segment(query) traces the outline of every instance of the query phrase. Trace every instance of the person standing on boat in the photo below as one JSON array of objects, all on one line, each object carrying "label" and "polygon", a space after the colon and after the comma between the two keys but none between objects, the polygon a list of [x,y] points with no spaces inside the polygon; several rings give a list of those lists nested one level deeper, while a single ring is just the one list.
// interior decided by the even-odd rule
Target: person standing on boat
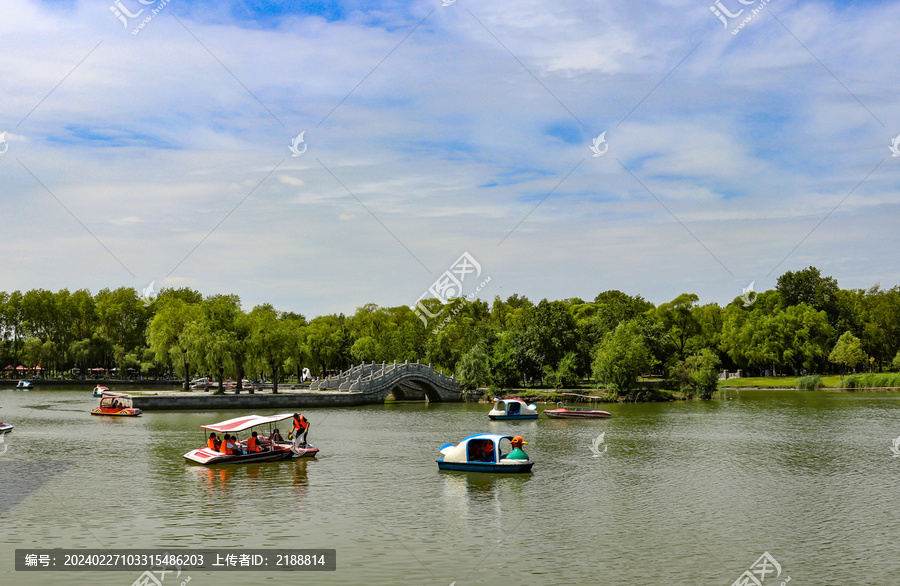
[{"label": "person standing on boat", "polygon": [[528,460],[529,458],[527,454],[522,450],[522,446],[528,443],[520,436],[514,436],[511,441],[511,445],[513,446],[513,450],[509,454],[504,457],[507,459],[511,459]]},{"label": "person standing on boat", "polygon": [[309,423],[304,416],[295,412],[293,420],[293,432],[294,446],[298,448],[305,447],[309,427]]}]

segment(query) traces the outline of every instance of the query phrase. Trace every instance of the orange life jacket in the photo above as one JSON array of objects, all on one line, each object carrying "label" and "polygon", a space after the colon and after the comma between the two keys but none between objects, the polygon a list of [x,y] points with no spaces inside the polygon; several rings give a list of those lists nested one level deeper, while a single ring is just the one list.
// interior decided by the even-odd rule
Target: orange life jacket
[{"label": "orange life jacket", "polygon": [[222,449],[223,453],[227,455],[233,455],[234,451],[233,447],[234,445],[233,440],[229,439],[230,440],[223,440]]},{"label": "orange life jacket", "polygon": [[304,420],[299,420],[295,418],[293,421],[294,426],[294,430],[306,430],[308,426],[308,421]]},{"label": "orange life jacket", "polygon": [[213,450],[217,450],[216,441],[214,438],[209,438],[207,442],[207,445],[209,449]]},{"label": "orange life jacket", "polygon": [[258,438],[251,436],[247,441],[247,448],[248,452],[258,452],[260,451],[258,442]]}]

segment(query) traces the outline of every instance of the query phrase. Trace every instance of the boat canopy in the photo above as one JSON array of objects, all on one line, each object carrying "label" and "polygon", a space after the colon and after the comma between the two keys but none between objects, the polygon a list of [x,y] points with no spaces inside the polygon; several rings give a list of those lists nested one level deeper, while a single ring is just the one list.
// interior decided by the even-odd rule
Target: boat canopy
[{"label": "boat canopy", "polygon": [[287,413],[269,416],[249,415],[228,420],[218,423],[209,425],[201,426],[201,428],[220,433],[243,431],[252,427],[285,420],[293,417],[293,413]]},{"label": "boat canopy", "polygon": [[99,405],[104,408],[113,408],[114,406],[125,408],[132,408],[133,406],[131,395],[119,394],[104,394]]}]

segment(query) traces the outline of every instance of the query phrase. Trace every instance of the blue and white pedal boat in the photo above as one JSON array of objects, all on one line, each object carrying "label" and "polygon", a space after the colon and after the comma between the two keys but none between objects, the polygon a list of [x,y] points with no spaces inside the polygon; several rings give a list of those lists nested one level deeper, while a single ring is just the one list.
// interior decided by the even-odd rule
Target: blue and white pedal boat
[{"label": "blue and white pedal boat", "polygon": [[482,433],[468,436],[458,444],[446,443],[439,449],[443,456],[436,461],[440,470],[495,473],[526,473],[531,471],[535,461],[528,459],[511,459],[504,457],[512,451],[511,441],[514,436],[498,434]]},{"label": "blue and white pedal boat", "polygon": [[537,419],[539,415],[535,404],[527,404],[523,401],[519,399],[500,399],[494,396],[494,403],[493,407],[488,413],[490,420],[514,420]]}]

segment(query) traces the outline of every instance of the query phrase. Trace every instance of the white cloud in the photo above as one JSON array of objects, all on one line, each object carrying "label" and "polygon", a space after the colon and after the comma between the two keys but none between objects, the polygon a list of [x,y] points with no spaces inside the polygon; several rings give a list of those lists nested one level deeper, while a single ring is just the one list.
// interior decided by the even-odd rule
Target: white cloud
[{"label": "white cloud", "polygon": [[[892,214],[899,177],[887,146],[900,127],[893,73],[900,64],[891,44],[899,3],[832,9],[823,3],[778,2],[778,17],[824,66],[767,14],[736,36],[726,33],[705,6],[677,2],[588,4],[503,1],[469,7],[484,27],[457,4],[435,13],[397,48],[398,42],[430,8],[385,6],[380,14],[358,12],[342,22],[292,16],[272,28],[235,23],[226,2],[207,13],[169,6],[215,58],[170,16],[156,18],[137,36],[127,34],[104,3],[77,1],[69,8],[27,0],[9,0],[0,4],[0,28],[11,49],[0,65],[1,130],[13,144],[0,161],[4,212],[26,225],[40,225],[45,238],[9,241],[0,272],[8,289],[143,286],[150,282],[241,294],[247,303],[268,301],[312,316],[370,302],[409,305],[463,249],[475,254],[497,281],[485,295],[520,293],[533,297],[591,297],[605,288],[620,288],[662,302],[690,289],[709,300],[728,301],[760,273],[766,273],[880,161],[887,160],[778,270],[810,264],[832,267],[843,286],[900,283],[900,267],[890,261],[895,231],[884,220]],[[591,158],[590,139],[607,129],[610,149],[605,157]],[[735,275],[734,279],[659,203],[665,204]],[[308,152],[291,158],[290,141],[304,130]],[[15,159],[19,159],[52,192],[51,196]],[[617,161],[625,165],[659,200],[650,195]],[[531,211],[527,219],[498,247],[499,241]]]}]

